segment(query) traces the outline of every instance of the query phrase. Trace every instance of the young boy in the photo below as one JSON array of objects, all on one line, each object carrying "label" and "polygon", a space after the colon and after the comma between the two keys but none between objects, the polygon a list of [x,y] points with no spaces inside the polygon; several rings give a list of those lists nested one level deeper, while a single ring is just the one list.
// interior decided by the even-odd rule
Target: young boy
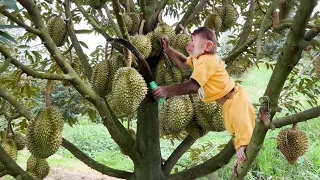
[{"label": "young boy", "polygon": [[163,97],[168,97],[187,94],[198,93],[201,99],[206,103],[216,101],[224,106],[222,110],[225,128],[233,136],[233,140],[236,150],[236,155],[237,159],[235,163],[233,172],[236,174],[236,168],[238,163],[246,160],[245,150],[251,138],[251,137],[255,123],[255,114],[253,106],[248,96],[242,87],[236,85],[226,71],[223,63],[216,54],[216,38],[213,31],[206,27],[200,27],[191,34],[191,40],[187,46],[187,50],[190,56],[187,58],[183,55],[169,46],[167,36],[162,36],[162,42],[163,50],[174,62],[180,68],[184,70],[193,69],[193,72],[189,80],[182,83],[170,86],[160,87],[156,88],[152,92],[155,99]]}]

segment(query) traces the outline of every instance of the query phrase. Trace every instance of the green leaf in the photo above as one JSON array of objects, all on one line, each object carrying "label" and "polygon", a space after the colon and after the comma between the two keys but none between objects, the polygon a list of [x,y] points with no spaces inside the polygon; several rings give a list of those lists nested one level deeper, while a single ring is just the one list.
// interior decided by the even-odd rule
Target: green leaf
[{"label": "green leaf", "polygon": [[7,5],[8,9],[10,9],[19,10],[16,4],[16,1],[14,0],[2,0],[2,2],[6,7]]},{"label": "green leaf", "polygon": [[17,43],[15,39],[5,32],[1,31],[0,32],[0,36],[15,43]]},{"label": "green leaf", "polygon": [[32,94],[32,91],[30,85],[27,83],[26,82],[24,90],[28,97],[30,98]]},{"label": "green leaf", "polygon": [[22,26],[10,25],[0,25],[0,29],[6,29],[19,28],[24,28]]},{"label": "green leaf", "polygon": [[3,64],[0,64],[0,74],[6,70],[10,63],[10,58],[6,58]]},{"label": "green leaf", "polygon": [[93,32],[93,29],[89,30],[91,29],[81,29],[79,30],[75,30],[75,33],[78,34],[89,34]]},{"label": "green leaf", "polygon": [[82,41],[79,41],[80,45],[81,45],[87,49],[89,49],[87,45]]}]

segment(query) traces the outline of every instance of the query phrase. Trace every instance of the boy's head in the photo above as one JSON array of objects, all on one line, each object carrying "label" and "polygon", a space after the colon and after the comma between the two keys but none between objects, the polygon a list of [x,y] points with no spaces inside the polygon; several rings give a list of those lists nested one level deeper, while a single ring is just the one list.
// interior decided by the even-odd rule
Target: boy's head
[{"label": "boy's head", "polygon": [[206,27],[201,27],[197,29],[191,34],[191,40],[188,45],[187,48],[188,53],[192,56],[196,58],[197,58],[201,55],[206,54],[212,54],[216,53],[216,38],[214,32],[210,29]]}]

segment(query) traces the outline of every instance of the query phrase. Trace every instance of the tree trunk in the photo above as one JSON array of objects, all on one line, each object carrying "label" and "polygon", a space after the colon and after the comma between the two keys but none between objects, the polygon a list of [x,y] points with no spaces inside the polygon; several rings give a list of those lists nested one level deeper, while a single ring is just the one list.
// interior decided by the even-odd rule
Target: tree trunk
[{"label": "tree trunk", "polygon": [[158,112],[158,107],[156,102],[153,98],[150,91],[147,96],[140,105],[138,109],[138,114],[137,118],[138,118],[136,141],[136,146],[135,144],[137,150],[140,155],[141,160],[139,162],[135,162],[134,172],[136,179],[141,180],[157,180],[164,179],[164,176],[162,172],[161,157],[160,145],[159,130],[159,123],[157,118]]}]

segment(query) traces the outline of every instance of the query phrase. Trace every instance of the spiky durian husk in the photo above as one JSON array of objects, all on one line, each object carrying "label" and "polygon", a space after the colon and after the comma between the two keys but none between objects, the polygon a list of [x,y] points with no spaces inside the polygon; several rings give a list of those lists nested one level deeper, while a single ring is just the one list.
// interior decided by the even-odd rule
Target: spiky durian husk
[{"label": "spiky durian husk", "polygon": [[42,158],[46,158],[54,154],[59,148],[61,144],[62,140],[62,135],[63,125],[64,121],[63,116],[59,109],[56,107],[52,106],[50,107],[46,107],[41,110],[38,114],[36,118],[28,125],[26,137],[27,139],[27,147],[31,154],[37,157]]},{"label": "spiky durian husk", "polygon": [[94,66],[92,70],[91,83],[92,88],[98,95],[102,97],[106,95],[110,90],[108,89],[111,88],[107,85],[109,85],[110,78],[109,77],[110,75],[111,61],[107,59],[102,61],[95,66]]},{"label": "spiky durian husk", "polygon": [[162,35],[167,35],[168,38],[170,42],[172,41],[174,36],[175,36],[175,32],[174,31],[167,23],[163,22],[162,22],[157,25],[157,26],[154,30],[154,35],[156,39],[160,40]]},{"label": "spiky durian husk", "polygon": [[[11,139],[8,139],[4,140],[1,144],[2,147],[13,160],[16,160],[17,158],[17,148],[15,142]],[[5,169],[4,165],[0,162],[0,172],[4,170],[5,170]]]},{"label": "spiky durian husk", "polygon": [[229,28],[230,28],[234,25],[236,21],[238,16],[236,8],[232,5],[231,4],[227,4],[223,6],[223,11],[224,11],[223,15],[225,16],[221,17],[222,21],[224,27],[228,29]]},{"label": "spiky durian husk", "polygon": [[150,54],[152,50],[152,44],[150,40],[147,36],[138,34],[134,36],[131,36],[130,39],[131,43],[135,46],[144,58],[147,58]]},{"label": "spiky durian husk", "polygon": [[122,67],[117,70],[115,74],[111,93],[107,96],[109,104],[111,108],[117,116],[130,115],[134,113],[142,101],[145,97],[147,93],[147,86],[143,78],[136,69],[129,67]]},{"label": "spiky durian husk", "polygon": [[186,126],[185,130],[189,133],[188,134],[195,139],[197,139],[203,136],[208,132],[200,126],[196,121],[192,121]]},{"label": "spiky durian husk", "polygon": [[176,77],[177,82],[175,82],[169,70],[170,69],[166,69],[165,75],[164,80],[165,78],[165,83],[166,85],[170,85],[178,83],[181,83],[182,81],[182,71],[176,66],[172,65],[171,68],[173,72],[175,79]]},{"label": "spiky durian husk", "polygon": [[131,30],[132,32],[132,29],[134,25],[134,23],[131,18],[129,14],[127,13],[125,13],[123,17],[125,25],[126,25],[129,35]]},{"label": "spiky durian husk", "polygon": [[94,9],[100,9],[106,4],[107,0],[83,0],[85,1],[85,5],[86,4],[93,8]]},{"label": "spiky durian husk", "polygon": [[216,13],[210,13],[210,15],[209,13],[205,19],[205,21],[204,26],[205,26],[215,31],[219,31],[222,25],[222,20],[220,16]]},{"label": "spiky durian husk", "polygon": [[150,39],[152,47],[151,54],[150,52],[149,57],[153,57],[159,55],[160,51],[161,53],[162,47],[160,41],[161,40],[156,39],[156,38],[153,32],[148,32],[146,36]]},{"label": "spiky durian husk", "polygon": [[140,19],[140,14],[133,12],[132,11],[129,15],[133,23],[130,31],[129,32],[130,35],[134,35],[138,33],[140,25],[141,17]]},{"label": "spiky durian husk", "polygon": [[26,145],[26,138],[23,134],[16,132],[13,138],[13,140],[15,143],[18,151],[24,149]]},{"label": "spiky durian husk", "polygon": [[58,47],[62,46],[66,41],[67,39],[67,28],[64,20],[59,16],[53,16],[48,22],[47,27],[49,34],[51,37],[53,41],[56,45]]},{"label": "spiky durian husk", "polygon": [[28,159],[27,162],[27,172],[33,174],[36,178],[37,179],[42,179],[46,177],[49,173],[50,168],[48,162],[47,163],[46,159],[42,159],[31,155]]},{"label": "spiky durian husk", "polygon": [[173,48],[180,52],[186,56],[188,56],[188,53],[186,48],[190,40],[190,35],[186,34],[179,34],[175,36],[174,37],[172,43],[171,43]]},{"label": "spiky durian husk", "polygon": [[252,67],[253,63],[250,59],[243,57],[238,57],[236,60],[231,62],[232,63],[227,64],[226,70],[227,70],[230,75],[241,75],[248,69],[251,67]]},{"label": "spiky durian husk", "polygon": [[159,111],[159,112],[158,116],[160,125],[160,129],[163,134],[169,134],[174,135],[180,133],[192,119],[193,117],[193,113],[192,104],[190,98],[187,96],[176,96],[168,99],[163,102]]},{"label": "spiky durian husk", "polygon": [[298,130],[294,130],[290,128],[285,128],[287,129],[282,129],[279,133],[277,139],[277,144],[278,148],[280,151],[285,157],[290,164],[291,164],[295,163],[298,158],[299,157],[303,155],[307,150],[309,145],[308,138],[305,132]]}]

